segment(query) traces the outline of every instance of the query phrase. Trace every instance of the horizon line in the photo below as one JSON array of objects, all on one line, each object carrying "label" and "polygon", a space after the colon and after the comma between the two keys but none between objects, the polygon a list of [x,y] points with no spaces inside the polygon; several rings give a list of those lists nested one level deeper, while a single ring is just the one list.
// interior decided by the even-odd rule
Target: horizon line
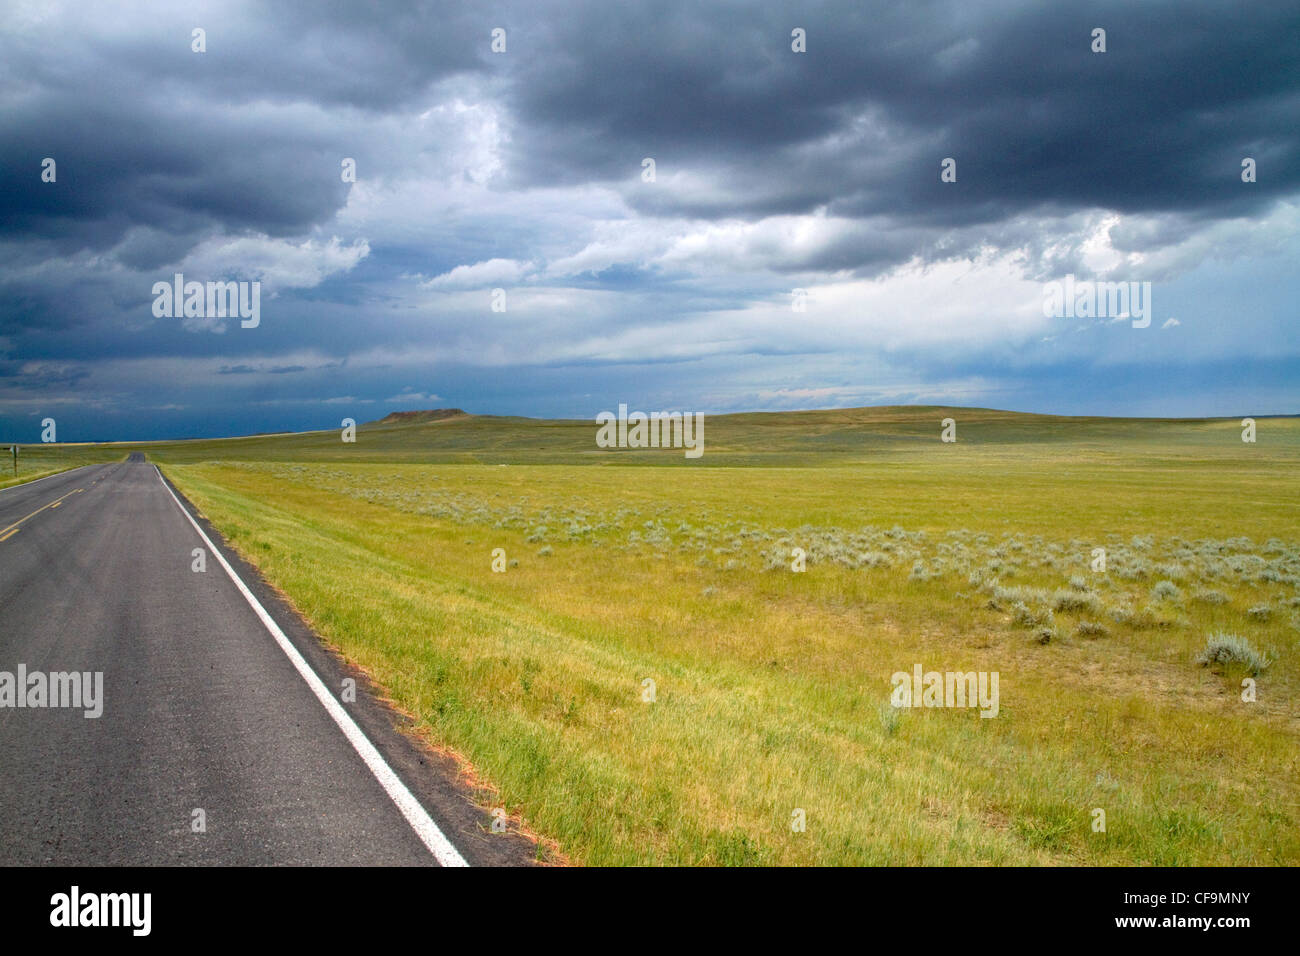
[{"label": "horizon line", "polygon": [[[1048,412],[1035,412],[979,406],[926,404],[891,404],[770,410],[766,409],[701,413],[713,418],[724,418],[748,415],[783,415],[893,409],[945,409],[970,412],[990,412],[1058,419],[1188,423],[1194,422],[1239,421],[1244,418],[1261,419],[1300,418],[1300,413],[1254,413],[1242,415],[1180,416],[1065,415]],[[52,444],[67,446],[84,445],[141,445],[189,442],[225,441],[282,436],[308,435],[337,431],[338,426],[297,430],[280,430],[205,437],[191,436],[171,438],[125,439],[91,439],[57,442],[2,442],[3,446],[20,448]],[[466,418],[517,419],[532,422],[571,423],[594,423],[594,419],[561,417],[554,418],[469,412],[459,408],[395,410],[378,419],[357,423],[357,427],[380,424],[396,415],[417,415],[435,412],[449,412],[454,413],[436,421],[450,421]]]}]

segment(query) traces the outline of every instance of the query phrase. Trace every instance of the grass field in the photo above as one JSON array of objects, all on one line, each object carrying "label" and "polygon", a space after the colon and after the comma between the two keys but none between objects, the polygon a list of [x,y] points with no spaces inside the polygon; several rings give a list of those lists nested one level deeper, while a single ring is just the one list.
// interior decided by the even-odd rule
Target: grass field
[{"label": "grass field", "polygon": [[78,466],[123,460],[126,455],[125,446],[118,446],[95,444],[24,444],[19,446],[18,466],[15,470],[9,444],[0,443],[0,489],[38,479]]},{"label": "grass field", "polygon": [[[595,447],[595,424],[472,417],[361,427],[354,445],[331,432],[141,447],[337,648],[366,669],[432,742],[460,754],[484,783],[484,808],[504,805],[572,862],[595,864],[1295,864],[1300,861],[1300,524],[1297,519],[1300,419],[1259,419],[1257,443],[1242,443],[1240,422],[1052,418],[973,409],[906,408],[709,417],[703,459],[687,461],[680,450],[610,451]],[[998,672],[998,716],[984,720],[976,708],[891,707],[894,672]],[[1211,636],[1239,637],[1207,663],[1198,662]],[[957,420],[957,443],[940,442],[940,418]],[[1257,699],[1243,701],[1243,678],[1256,681]],[[792,571],[794,548],[805,552],[806,572]]]}]

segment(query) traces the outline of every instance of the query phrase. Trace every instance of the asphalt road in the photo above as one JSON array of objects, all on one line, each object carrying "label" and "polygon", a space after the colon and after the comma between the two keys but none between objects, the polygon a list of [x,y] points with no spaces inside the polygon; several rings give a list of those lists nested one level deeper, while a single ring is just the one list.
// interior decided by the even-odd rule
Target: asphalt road
[{"label": "asphalt road", "polygon": [[[492,833],[490,816],[473,804],[451,761],[427,750],[397,728],[402,719],[372,695],[364,677],[331,652],[204,521],[200,524],[328,693],[378,754],[380,774],[367,763],[213,554],[206,553],[206,572],[193,571],[193,549],[207,546],[153,466],[135,454],[130,462],[86,467],[0,492],[0,864],[438,865],[439,860],[410,818],[423,815],[469,865],[529,863],[535,856],[533,844],[512,833]],[[20,664],[32,672],[103,672],[102,716],[87,719],[84,708],[18,707],[4,699],[4,672],[17,676]],[[387,769],[419,805],[405,814],[380,780]],[[346,677],[357,679],[357,701],[342,702]]]}]

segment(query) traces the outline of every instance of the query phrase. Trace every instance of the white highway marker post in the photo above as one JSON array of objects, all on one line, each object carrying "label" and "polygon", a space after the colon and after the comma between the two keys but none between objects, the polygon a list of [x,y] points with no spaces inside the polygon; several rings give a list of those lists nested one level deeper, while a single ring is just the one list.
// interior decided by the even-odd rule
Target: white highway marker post
[{"label": "white highway marker post", "polygon": [[466,867],[470,864],[463,858],[349,715],[335,699],[325,685],[216,547],[164,480],[160,470],[155,466],[163,486],[231,579],[285,654],[421,840],[443,867]]}]

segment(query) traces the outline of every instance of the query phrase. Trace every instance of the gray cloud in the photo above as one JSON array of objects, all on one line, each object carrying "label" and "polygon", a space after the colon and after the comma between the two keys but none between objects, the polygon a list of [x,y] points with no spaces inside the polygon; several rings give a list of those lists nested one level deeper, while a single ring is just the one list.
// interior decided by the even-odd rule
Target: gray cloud
[{"label": "gray cloud", "polygon": [[[816,3],[795,7],[673,0],[642,6],[581,0],[472,5],[445,3],[116,4],[70,8],[18,2],[0,35],[0,263],[0,397],[12,402],[76,398],[167,410],[167,423],[200,421],[206,407],[382,401],[393,395],[392,373],[410,376],[409,391],[475,404],[420,370],[468,384],[483,367],[577,397],[609,379],[588,370],[639,366],[646,381],[709,360],[709,388],[761,357],[788,356],[804,378],[729,392],[728,396],[816,396],[827,356],[846,343],[907,392],[921,374],[961,385],[994,381],[1019,354],[1062,368],[1061,342],[1094,358],[1128,346],[1078,335],[1038,351],[1023,344],[1041,331],[1022,322],[1024,283],[987,283],[963,320],[931,304],[927,322],[889,324],[916,300],[850,284],[958,261],[978,269],[1013,260],[1022,280],[1111,271],[1164,282],[1296,252],[1300,159],[1300,5],[1285,2],[1243,12],[1214,3],[1093,3],[1082,9],[1029,2]],[[227,322],[217,335],[151,316],[151,284],[186,265],[195,278],[264,278],[263,324],[254,335]],[[1264,342],[1286,357],[1300,350],[1285,320],[1286,290],[1256,307],[1254,334],[1228,336],[1180,308],[1177,342],[1190,363],[1209,351]],[[774,317],[795,285],[811,287],[836,309],[792,322]],[[508,285],[512,311],[499,317],[486,310],[486,290]],[[1258,183],[1240,182],[1242,156],[1259,161]],[[490,31],[508,29],[508,52],[490,53]],[[1094,26],[1107,29],[1108,53],[1088,50]],[[357,185],[339,179],[343,156],[357,159]],[[192,27],[206,28],[208,53],[190,52]],[[959,181],[940,183],[939,161],[953,156]],[[58,160],[58,183],[39,180],[44,156]],[[807,29],[808,53],[789,50],[793,27]],[[640,181],[644,156],[656,158],[658,182]],[[1240,272],[1239,299],[1259,283]],[[974,365],[947,376],[959,352]],[[521,369],[569,369],[555,379]]]},{"label": "gray cloud", "polygon": [[[723,191],[699,197],[664,188],[627,190],[638,209],[700,216],[759,215],[808,211],[822,204],[841,216],[898,215],[934,226],[992,222],[1032,207],[1105,207],[1127,212],[1200,209],[1241,216],[1300,186],[1300,135],[1294,122],[1300,90],[1300,49],[1277,38],[1300,34],[1300,9],[1291,4],[1255,10],[1248,16],[1217,3],[1092,3],[1085,12],[1055,5],[997,3],[821,4],[798,11],[684,3],[664,3],[635,12],[591,2],[549,22],[544,47],[557,55],[524,59],[510,95],[526,125],[514,143],[512,170],[528,182],[635,179],[642,156],[655,156],[662,176],[684,167],[711,170]],[[1251,154],[1270,169],[1266,188],[1241,190],[1239,161]],[[950,156],[958,159],[958,189],[939,183],[939,161]],[[790,52],[791,27],[807,29],[808,54]],[[1090,30],[1105,25],[1109,51],[1091,53]]]}]

